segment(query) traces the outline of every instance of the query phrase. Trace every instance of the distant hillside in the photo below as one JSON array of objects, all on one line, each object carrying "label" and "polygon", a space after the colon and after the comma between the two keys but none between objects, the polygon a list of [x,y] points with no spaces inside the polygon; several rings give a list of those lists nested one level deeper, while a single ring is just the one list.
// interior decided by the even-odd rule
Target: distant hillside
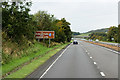
[{"label": "distant hillside", "polygon": [[108,32],[109,28],[104,28],[102,29],[92,30],[85,33],[90,33],[101,32]]},{"label": "distant hillside", "polygon": [[85,33],[81,33],[80,35],[77,36],[89,36],[89,34],[99,32],[108,32],[109,28],[101,28],[103,29],[92,30]]}]

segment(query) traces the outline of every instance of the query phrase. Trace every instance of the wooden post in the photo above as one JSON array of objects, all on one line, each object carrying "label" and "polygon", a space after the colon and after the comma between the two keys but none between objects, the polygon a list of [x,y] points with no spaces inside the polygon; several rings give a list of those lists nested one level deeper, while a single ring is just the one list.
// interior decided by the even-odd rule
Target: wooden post
[{"label": "wooden post", "polygon": [[38,37],[38,41],[39,43],[39,39]]},{"label": "wooden post", "polygon": [[50,37],[49,39],[49,48],[50,46]]}]

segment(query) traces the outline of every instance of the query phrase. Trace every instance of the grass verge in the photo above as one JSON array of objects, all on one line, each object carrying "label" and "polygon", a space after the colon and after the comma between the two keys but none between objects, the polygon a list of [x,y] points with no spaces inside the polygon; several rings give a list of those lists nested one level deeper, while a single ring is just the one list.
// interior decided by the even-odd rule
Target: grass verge
[{"label": "grass verge", "polygon": [[28,49],[29,54],[28,54],[24,56],[19,59],[16,59],[12,60],[7,64],[2,65],[2,74],[3,76],[10,73],[12,71],[19,66],[37,57],[38,56],[42,56],[47,52],[57,47],[61,46],[61,44],[59,44],[53,47],[49,48],[45,46],[43,46],[43,45],[39,43],[35,43],[34,47]]},{"label": "grass verge", "polygon": [[5,78],[24,78],[29,74],[32,72],[38,67],[46,61],[52,56],[62,49],[63,48],[69,44],[70,43],[65,43],[67,44],[59,45],[59,48],[55,49],[56,50],[51,51],[42,57],[39,58],[33,61],[29,64],[24,66],[19,70],[15,72],[10,75],[9,75]]}]

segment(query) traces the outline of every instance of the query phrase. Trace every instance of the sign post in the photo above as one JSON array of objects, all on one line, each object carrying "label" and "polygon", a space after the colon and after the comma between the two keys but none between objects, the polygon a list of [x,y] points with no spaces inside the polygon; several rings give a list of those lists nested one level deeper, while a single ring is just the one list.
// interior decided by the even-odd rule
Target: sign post
[{"label": "sign post", "polygon": [[49,48],[50,46],[50,37],[49,39]]},{"label": "sign post", "polygon": [[39,39],[37,40],[42,39],[49,39],[49,48],[50,46],[50,39],[54,39],[55,35],[54,31],[36,31],[35,35],[36,39]]}]

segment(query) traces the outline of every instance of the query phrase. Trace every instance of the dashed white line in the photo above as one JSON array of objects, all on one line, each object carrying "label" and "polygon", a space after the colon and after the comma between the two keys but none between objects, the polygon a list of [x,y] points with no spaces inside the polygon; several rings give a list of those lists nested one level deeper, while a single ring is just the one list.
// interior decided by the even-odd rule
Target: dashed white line
[{"label": "dashed white line", "polygon": [[95,61],[94,64],[97,64]]},{"label": "dashed white line", "polygon": [[91,59],[93,58],[91,57],[90,57]]},{"label": "dashed white line", "polygon": [[104,77],[106,75],[102,72],[99,73]]},{"label": "dashed white line", "polygon": [[58,56],[58,57],[49,67],[42,75],[43,76],[40,76],[39,80],[42,78],[43,78],[43,77],[50,69],[56,62],[63,54],[70,46],[70,45],[61,53],[62,54]]}]

